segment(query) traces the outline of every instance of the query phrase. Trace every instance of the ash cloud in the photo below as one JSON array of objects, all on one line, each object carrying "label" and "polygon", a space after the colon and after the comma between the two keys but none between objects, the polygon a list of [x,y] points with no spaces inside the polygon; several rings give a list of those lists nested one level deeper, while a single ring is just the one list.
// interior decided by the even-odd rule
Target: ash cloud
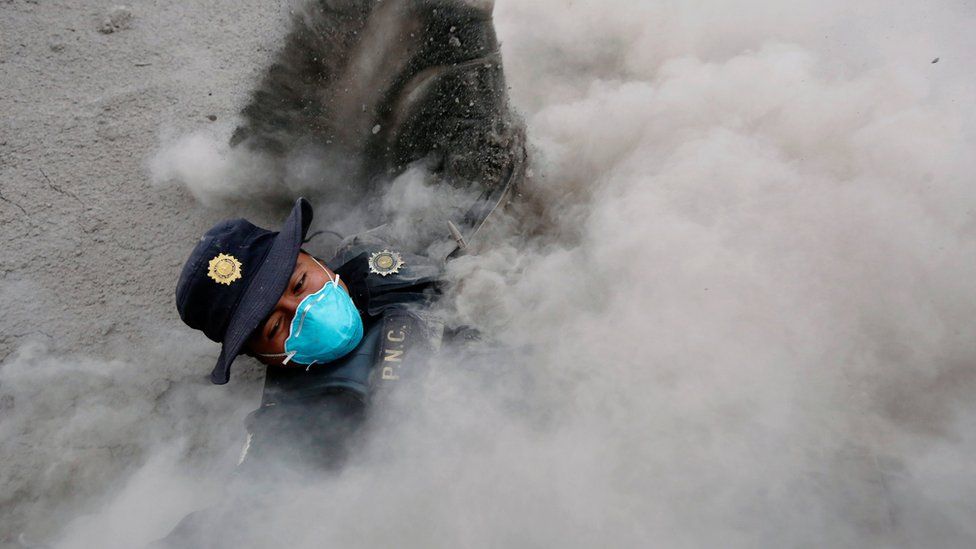
[{"label": "ash cloud", "polygon": [[[976,487],[973,391],[976,387],[974,194],[973,40],[965,30],[975,22],[971,6],[950,2],[927,5],[747,2],[734,8],[715,3],[499,2],[494,10],[515,105],[524,113],[537,165],[511,215],[523,221],[498,225],[493,246],[451,264],[448,323],[478,327],[498,346],[443,352],[420,387],[387,404],[357,459],[339,475],[306,476],[262,494],[259,511],[206,525],[223,531],[226,547],[427,546],[699,547],[812,546],[849,547],[972,546]],[[160,478],[190,478],[215,461],[172,467],[158,454],[88,521],[80,520],[62,535],[59,547],[112,547],[99,530],[128,515],[122,509],[154,499]],[[171,510],[205,498],[206,491],[178,486],[164,498]],[[221,185],[188,156],[177,155],[164,164]],[[424,185],[406,175],[395,189],[423,197]],[[127,538],[147,541],[166,530],[160,521]],[[231,446],[219,437],[197,443],[212,450]],[[4,377],[32,371],[4,366]]]}]

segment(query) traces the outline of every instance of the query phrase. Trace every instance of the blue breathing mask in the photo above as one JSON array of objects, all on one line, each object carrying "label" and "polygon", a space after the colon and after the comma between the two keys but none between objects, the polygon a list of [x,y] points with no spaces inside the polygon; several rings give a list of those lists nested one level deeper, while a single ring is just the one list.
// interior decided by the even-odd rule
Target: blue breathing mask
[{"label": "blue breathing mask", "polygon": [[[350,296],[339,284],[339,275],[335,276],[318,291],[307,296],[300,302],[290,325],[289,335],[285,342],[285,354],[264,356],[284,356],[283,365],[291,361],[310,366],[317,363],[328,363],[346,355],[357,347],[363,336],[363,326],[361,318]],[[317,265],[325,269],[313,258]]]}]

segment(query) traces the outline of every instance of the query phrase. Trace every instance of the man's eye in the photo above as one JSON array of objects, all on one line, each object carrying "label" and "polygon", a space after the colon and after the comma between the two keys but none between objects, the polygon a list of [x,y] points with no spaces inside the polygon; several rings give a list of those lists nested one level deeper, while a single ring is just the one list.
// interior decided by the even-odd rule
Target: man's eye
[{"label": "man's eye", "polygon": [[281,323],[281,319],[279,317],[274,323],[269,332],[267,337],[270,339],[274,337],[274,336],[278,330]]},{"label": "man's eye", "polygon": [[297,293],[303,288],[306,274],[304,272],[301,277],[295,285],[293,290],[296,294]]}]

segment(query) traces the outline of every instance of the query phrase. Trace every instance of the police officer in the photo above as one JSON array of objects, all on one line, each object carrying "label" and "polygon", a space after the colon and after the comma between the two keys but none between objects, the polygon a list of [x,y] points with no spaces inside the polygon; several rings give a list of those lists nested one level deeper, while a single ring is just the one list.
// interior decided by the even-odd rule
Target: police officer
[{"label": "police officer", "polygon": [[213,384],[227,384],[234,361],[241,354],[250,355],[268,366],[261,407],[248,417],[248,436],[242,461],[248,463],[295,461],[335,467],[343,461],[351,438],[365,418],[368,401],[385,388],[398,383],[425,346],[430,347],[439,335],[438,326],[425,311],[436,297],[436,284],[442,267],[428,258],[393,250],[379,243],[351,239],[328,262],[312,256],[302,249],[313,214],[310,204],[300,197],[279,232],[268,231],[243,219],[223,220],[204,234],[185,263],[176,290],[176,306],[183,321],[222,346],[210,377]]}]

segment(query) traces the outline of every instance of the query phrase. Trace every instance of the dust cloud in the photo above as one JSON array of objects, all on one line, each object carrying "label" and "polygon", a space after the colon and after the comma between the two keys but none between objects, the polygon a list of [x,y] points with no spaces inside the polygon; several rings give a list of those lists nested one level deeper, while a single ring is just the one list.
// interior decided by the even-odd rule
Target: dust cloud
[{"label": "dust cloud", "polygon": [[[813,2],[536,2],[497,2],[494,13],[514,102],[526,119],[535,166],[509,219],[494,228],[492,245],[450,264],[448,323],[480,328],[492,343],[476,348],[443,350],[422,383],[388,403],[356,459],[338,475],[305,475],[300,482],[282,482],[254,499],[259,508],[229,509],[205,528],[220,531],[226,547],[499,547],[779,547],[968,547],[976,540],[975,409],[971,396],[976,388],[976,267],[974,70],[973,6],[959,1],[924,4]],[[229,470],[234,442],[226,426],[193,439],[206,457],[189,461],[162,447],[136,474],[116,482],[110,495],[76,504],[87,511],[62,529],[56,547],[129,547],[161,537],[184,514],[209,503]],[[198,198],[219,201],[228,187],[263,191],[216,147],[202,142],[156,161],[153,172],[187,180]],[[104,404],[76,413],[68,430],[98,433],[115,414],[153,415],[138,398],[142,381],[134,380]],[[5,392],[31,376],[29,349],[0,371]],[[247,399],[238,396],[209,415],[237,422]],[[404,194],[425,190],[409,173],[398,186]],[[180,412],[203,406],[184,394]]]}]

